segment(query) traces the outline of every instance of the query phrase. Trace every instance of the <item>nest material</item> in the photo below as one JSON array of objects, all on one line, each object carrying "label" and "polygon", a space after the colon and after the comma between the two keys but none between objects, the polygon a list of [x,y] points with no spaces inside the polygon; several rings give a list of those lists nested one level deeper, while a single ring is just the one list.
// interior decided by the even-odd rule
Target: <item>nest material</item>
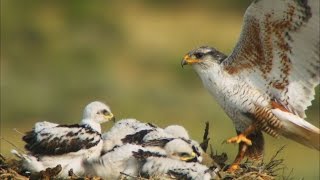
[{"label": "nest material", "polygon": [[[284,179],[282,180],[293,179],[290,178],[292,171],[287,175],[284,175],[283,170],[286,168],[284,164],[284,159],[280,159],[277,157],[284,147],[278,150],[272,157],[268,163],[261,162],[261,163],[248,162],[248,161],[240,165],[240,169],[234,173],[232,175],[226,171],[223,171],[229,166],[225,163],[228,159],[227,153],[224,152],[220,154],[216,153],[217,152],[213,153],[214,151],[209,141],[208,134],[209,136],[209,123],[206,123],[203,139],[201,146],[204,150],[206,152],[209,146],[211,152],[204,154],[204,160],[203,164],[209,167],[220,167],[224,170],[218,172],[218,179],[225,180],[265,180]],[[44,180],[55,179],[61,170],[61,166],[59,165],[53,168],[48,168],[45,170],[38,173],[28,174],[26,172],[22,167],[22,162],[14,159],[7,159],[0,154],[0,180],[4,179],[8,180],[13,179],[17,180],[38,179]],[[74,174],[71,170],[67,179],[74,180],[99,180],[103,178],[97,177],[79,177]],[[121,177],[122,180],[130,178],[131,179],[135,179],[146,180],[146,178],[140,177],[134,177],[126,174],[122,174]],[[162,176],[157,176],[148,178],[152,180],[165,179],[172,179],[169,174],[166,178]]]},{"label": "nest material", "polygon": [[[219,179],[224,180],[229,180],[233,179],[240,180],[257,180],[289,179],[288,176],[286,177],[281,174],[282,171],[285,167],[283,163],[283,159],[277,159],[277,156],[282,149],[280,149],[273,157],[268,163],[260,163],[256,165],[251,162],[246,162],[242,164],[240,169],[233,174],[231,174],[225,171],[219,171]],[[20,161],[13,159],[7,160],[2,156],[0,154],[0,179],[14,179],[18,180],[37,179],[47,180],[52,179],[56,179],[56,175],[61,171],[61,166],[57,166],[53,168],[49,168],[44,171],[38,173],[30,174],[26,174],[21,165]],[[212,156],[208,154],[214,160],[207,164],[215,163],[227,167],[225,163],[227,159],[226,152],[219,155],[215,154]],[[79,177],[75,175],[70,171],[68,179],[73,180],[99,180],[102,178],[96,177]],[[122,173],[122,179],[133,178],[142,180],[146,180],[146,178],[140,177],[133,177]],[[153,180],[159,179],[163,179],[163,177],[157,176],[149,178]],[[171,177],[166,177],[169,179]]]},{"label": "nest material", "polygon": [[210,148],[210,153],[205,155],[204,158],[205,161],[208,161],[206,157],[207,155],[211,160],[211,164],[203,163],[209,167],[214,166],[224,169],[218,172],[218,179],[225,180],[266,180],[283,179],[285,180],[290,179],[291,171],[289,175],[284,175],[284,171],[286,167],[284,164],[284,159],[278,158],[279,153],[284,149],[284,146],[279,149],[272,157],[268,163],[260,162],[247,161],[240,165],[240,169],[233,173],[228,173],[230,172],[225,171],[229,165],[225,163],[228,159],[227,153],[223,152],[224,153],[219,154],[213,150],[212,146],[209,142],[210,138],[208,138],[209,132],[209,124],[210,123],[206,122],[203,138],[203,143],[202,141],[201,146],[206,153],[209,146]]}]

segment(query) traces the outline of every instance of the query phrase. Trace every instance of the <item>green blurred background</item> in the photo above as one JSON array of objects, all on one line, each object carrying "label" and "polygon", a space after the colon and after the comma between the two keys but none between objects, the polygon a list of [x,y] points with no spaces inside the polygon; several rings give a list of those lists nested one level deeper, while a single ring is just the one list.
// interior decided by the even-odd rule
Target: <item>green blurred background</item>
[{"label": "green blurred background", "polygon": [[[230,161],[234,158],[237,150],[236,146],[220,143],[235,134],[233,126],[225,114],[203,87],[198,77],[191,68],[181,69],[180,61],[186,52],[201,45],[212,45],[226,53],[230,53],[238,38],[241,27],[243,14],[250,1],[229,0],[225,1],[212,0],[192,1],[173,0],[99,1],[74,0],[66,1],[33,1],[1,0],[1,136],[22,148],[21,135],[12,130],[16,128],[22,132],[30,130],[35,122],[45,120],[60,123],[77,123],[81,119],[83,107],[90,101],[100,100],[108,103],[118,119],[131,117],[163,126],[171,124],[180,124],[186,127],[194,139],[201,140],[205,121],[211,122],[210,135],[216,152],[228,152]],[[287,145],[285,151],[279,156],[284,158],[288,168],[285,173],[289,173],[292,168],[295,178],[319,179],[319,152],[307,148],[283,138],[277,139],[266,137],[266,161],[283,145]],[[309,121],[319,127],[319,95],[307,112]],[[4,141],[0,141],[1,145],[1,154],[11,157],[9,150],[13,147]],[[113,124],[105,124],[104,131]]]}]

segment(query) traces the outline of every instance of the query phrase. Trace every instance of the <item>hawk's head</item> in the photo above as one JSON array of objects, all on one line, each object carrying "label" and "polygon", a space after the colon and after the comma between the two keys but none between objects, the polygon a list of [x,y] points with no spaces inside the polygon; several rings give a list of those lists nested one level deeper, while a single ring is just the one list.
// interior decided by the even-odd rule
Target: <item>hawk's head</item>
[{"label": "hawk's head", "polygon": [[100,124],[101,123],[105,122],[110,121],[110,120],[115,121],[115,118],[110,109],[110,107],[103,103],[98,101],[93,101],[95,102],[92,102],[85,107],[83,115],[83,120],[86,121],[90,120]]},{"label": "hawk's head", "polygon": [[181,62],[181,66],[183,67],[185,65],[198,65],[201,67],[205,67],[203,68],[210,66],[210,64],[215,63],[221,64],[220,63],[227,57],[224,54],[211,47],[207,46],[202,46],[187,53]]}]

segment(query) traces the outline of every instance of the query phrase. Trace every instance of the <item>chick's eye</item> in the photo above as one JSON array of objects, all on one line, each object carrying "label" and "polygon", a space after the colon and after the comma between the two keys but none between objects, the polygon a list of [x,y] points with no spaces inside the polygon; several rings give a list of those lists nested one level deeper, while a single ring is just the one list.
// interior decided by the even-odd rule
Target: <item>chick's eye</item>
[{"label": "chick's eye", "polygon": [[108,111],[104,109],[102,112],[103,115],[108,115],[110,113]]},{"label": "chick's eye", "polygon": [[105,110],[98,111],[97,114],[99,114],[108,115],[110,113],[108,111],[104,109]]},{"label": "chick's eye", "polygon": [[194,56],[198,59],[202,58],[204,55],[204,53],[195,53]]}]

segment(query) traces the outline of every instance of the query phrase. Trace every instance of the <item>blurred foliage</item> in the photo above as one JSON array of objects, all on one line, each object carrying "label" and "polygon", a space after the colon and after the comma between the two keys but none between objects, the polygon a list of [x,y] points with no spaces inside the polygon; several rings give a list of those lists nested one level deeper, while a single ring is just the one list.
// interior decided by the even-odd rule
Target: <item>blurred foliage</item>
[{"label": "blurred foliage", "polygon": [[[237,148],[230,145],[220,145],[223,140],[235,134],[233,125],[221,109],[204,89],[199,79],[190,68],[181,69],[180,60],[187,51],[200,45],[212,45],[224,52],[228,53],[232,50],[240,32],[243,14],[250,1],[229,0],[225,1],[212,0],[190,1],[181,0],[95,1],[78,0],[34,1],[1,0],[1,135],[22,148],[21,135],[11,129],[16,128],[23,132],[30,130],[35,122],[45,120],[60,123],[77,123],[81,117],[83,108],[89,101],[98,100],[108,102],[118,119],[132,117],[145,121],[152,122],[162,126],[175,123],[186,126],[193,138],[200,140],[205,121],[211,121],[211,138],[218,151],[227,151],[234,156]],[[267,137],[266,157],[284,144],[288,146],[286,154],[288,168],[294,168],[296,176],[308,179],[317,178],[319,173],[319,153],[284,139],[277,140]],[[307,113],[311,122],[319,127],[319,95]],[[12,147],[1,140],[1,153],[7,154]],[[107,129],[113,124],[106,124],[103,129]]]}]

